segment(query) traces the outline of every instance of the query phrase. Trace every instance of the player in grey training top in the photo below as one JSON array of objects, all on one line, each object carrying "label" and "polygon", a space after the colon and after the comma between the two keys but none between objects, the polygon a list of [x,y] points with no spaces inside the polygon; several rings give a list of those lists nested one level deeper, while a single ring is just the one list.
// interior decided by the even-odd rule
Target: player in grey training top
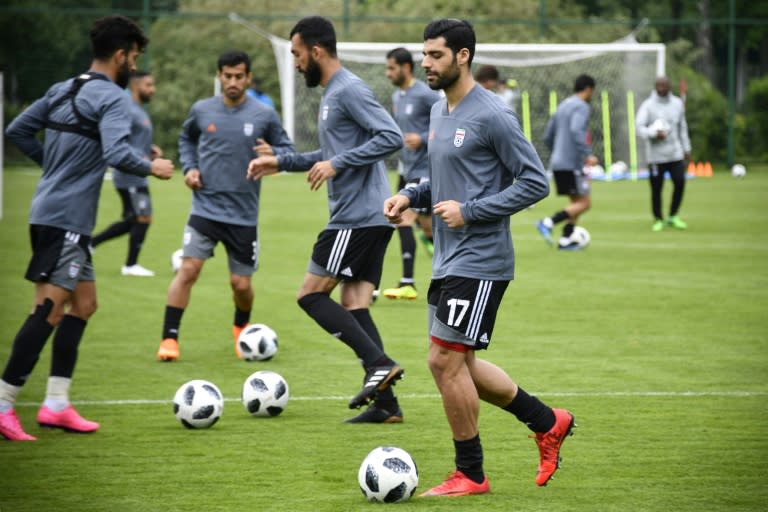
[{"label": "player in grey training top", "polygon": [[[130,145],[130,99],[123,91],[138,56],[148,41],[136,23],[126,17],[112,16],[96,20],[90,32],[94,58],[89,72],[53,86],[9,125],[5,135],[44,169],[33,198],[29,218],[32,254],[25,278],[36,283],[33,311],[26,319],[15,337],[11,353],[0,381],[0,435],[12,440],[35,440],[25,433],[13,408],[17,396],[33,370],[45,343],[55,329],[52,350],[52,361],[45,402],[37,413],[37,422],[42,425],[83,433],[96,431],[100,424],[82,418],[69,402],[69,390],[78,354],[78,347],[88,320],[95,312],[97,304],[94,271],[88,246],[95,221],[103,177],[107,165],[140,175],[150,174],[163,179],[171,178],[174,166],[169,160],[157,159],[151,163]],[[44,144],[38,141],[35,134],[45,129]]]},{"label": "player in grey training top", "polygon": [[218,60],[218,78],[222,86],[223,95],[198,101],[192,107],[183,125],[179,141],[180,156],[186,185],[193,190],[192,208],[184,232],[182,266],[169,286],[160,347],[156,356],[162,361],[174,361],[179,357],[178,338],[182,315],[189,302],[192,288],[198,278],[206,260],[213,256],[214,247],[220,242],[225,246],[228,255],[229,277],[235,308],[232,332],[237,356],[242,357],[238,341],[239,335],[249,322],[253,300],[252,275],[258,267],[259,259],[258,223],[260,182],[247,181],[245,171],[251,158],[263,151],[278,153],[295,150],[283,128],[275,110],[248,96],[246,90],[251,80],[251,61],[246,53],[234,50],[223,53]]},{"label": "player in grey training top", "polygon": [[570,238],[581,215],[590,209],[591,205],[590,193],[591,189],[589,173],[584,171],[584,167],[596,165],[599,161],[592,153],[588,126],[591,109],[589,104],[595,88],[595,81],[590,75],[579,75],[574,82],[574,94],[562,102],[548,122],[544,136],[545,144],[551,149],[550,168],[553,172],[557,195],[569,195],[570,202],[566,207],[552,215],[537,222],[536,228],[548,244],[553,245],[551,233],[554,226],[561,222],[566,221],[558,246],[559,250],[580,250],[583,246],[577,241]]},{"label": "player in grey training top", "polygon": [[[247,175],[256,179],[283,169],[294,171],[309,170],[307,177],[311,190],[317,190],[323,183],[327,183],[330,219],[317,241],[298,296],[299,305],[325,330],[352,348],[366,371],[363,388],[349,403],[350,408],[357,408],[375,399],[374,403],[364,412],[347,421],[354,422],[394,423],[402,421],[402,413],[390,387],[402,374],[401,367],[385,354],[379,334],[368,309],[373,291],[379,284],[384,255],[392,230],[378,207],[388,194],[389,186],[382,159],[402,146],[400,130],[386,111],[376,100],[371,90],[355,75],[343,68],[337,56],[335,30],[329,20],[312,15],[301,20],[291,31],[291,47],[296,67],[304,76],[308,87],[324,86],[317,123],[321,149],[309,153],[262,156],[250,162]],[[341,283],[341,305],[330,298],[330,293]]]},{"label": "player in grey training top", "polygon": [[[413,76],[413,59],[410,51],[402,47],[391,50],[387,55],[386,76],[397,89],[392,96],[392,107],[393,115],[404,136],[404,146],[400,153],[401,172],[397,190],[410,186],[415,186],[428,178],[429,171],[427,152],[427,144],[430,112],[433,104],[440,98],[439,94]],[[403,274],[397,287],[383,290],[383,295],[388,298],[413,300],[419,297],[415,286],[414,271],[416,246],[413,227],[416,222],[421,229],[420,235],[430,256],[433,251],[431,211],[427,208],[418,210],[409,210],[403,213],[403,221],[397,227],[400,239]]]},{"label": "player in grey training top", "polygon": [[[114,168],[112,174],[113,184],[121,199],[123,210],[122,219],[112,224],[92,238],[92,244],[94,248],[104,242],[129,233],[129,245],[127,258],[121,270],[122,275],[152,277],[155,273],[136,263],[151,221],[152,206],[147,177],[129,174]],[[163,156],[159,147],[152,144],[153,136],[152,124],[148,114],[143,105],[150,102],[155,92],[155,82],[151,74],[145,71],[137,71],[131,74],[129,88],[132,100],[131,105],[131,144],[140,151],[149,160]]]},{"label": "player in grey training top", "polygon": [[526,393],[500,368],[477,357],[477,351],[488,348],[502,297],[514,273],[514,256],[509,223],[509,216],[546,197],[548,184],[540,158],[522,132],[516,115],[501,99],[475,82],[470,71],[475,45],[474,29],[467,21],[452,19],[433,21],[425,28],[423,65],[430,88],[445,90],[445,98],[434,105],[431,113],[429,143],[430,181],[413,188],[403,190],[383,203],[384,214],[393,223],[399,222],[402,212],[410,206],[432,205],[434,216],[435,253],[433,257],[433,274],[428,296],[430,332],[429,367],[439,390],[454,442],[456,470],[444,483],[425,492],[421,496],[458,496],[490,492],[490,487],[483,468],[483,453],[478,430],[479,398],[513,414],[535,432],[541,455],[537,485],[544,485],[555,471],[562,437],[570,431],[573,419],[568,411],[550,408]]}]

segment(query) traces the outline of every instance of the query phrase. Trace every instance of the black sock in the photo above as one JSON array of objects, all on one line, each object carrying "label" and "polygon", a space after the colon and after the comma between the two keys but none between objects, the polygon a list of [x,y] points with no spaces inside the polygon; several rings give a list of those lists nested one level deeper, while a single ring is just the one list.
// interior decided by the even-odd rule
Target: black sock
[{"label": "black sock", "polygon": [[103,231],[92,237],[91,244],[94,247],[105,241],[112,239],[125,234],[130,231],[132,223],[128,220],[122,220],[112,224]]},{"label": "black sock", "polygon": [[172,338],[173,339],[178,340],[180,325],[184,310],[183,308],[179,308],[167,305],[165,310],[162,339]]},{"label": "black sock", "polygon": [[352,314],[330,298],[328,294],[319,292],[306,295],[298,300],[299,306],[319,325],[331,335],[338,338],[352,349],[365,367],[375,366],[380,359],[386,357],[383,352],[360,325]]},{"label": "black sock", "polygon": [[503,409],[515,415],[519,421],[525,423],[528,428],[534,432],[539,433],[548,432],[555,424],[555,415],[551,408],[547,406],[534,396],[528,395],[522,388],[518,388],[517,394],[514,400]]},{"label": "black sock", "polygon": [[78,347],[83,335],[87,322],[84,320],[71,315],[65,315],[63,319],[56,330],[53,340],[52,349],[51,376],[71,378],[73,374],[78,354]]},{"label": "black sock", "polygon": [[30,375],[48,338],[53,331],[54,327],[46,321],[54,303],[49,299],[45,299],[44,303],[37,306],[34,312],[29,315],[15,337],[12,348],[11,354],[8,360],[1,379],[14,386],[22,386]]},{"label": "black sock", "polygon": [[131,266],[137,263],[138,256],[144,242],[149,225],[150,224],[137,222],[132,224],[130,229],[129,246],[128,257],[126,263],[127,266]]},{"label": "black sock", "polygon": [[[377,328],[370,314],[369,309],[365,308],[363,309],[351,310],[350,312],[360,326],[368,335],[375,344],[383,351],[383,343]],[[377,393],[375,400],[377,406],[388,410],[397,409],[397,401],[391,385],[385,389]]]},{"label": "black sock", "polygon": [[551,218],[553,225],[557,224],[569,218],[568,214],[565,210],[561,210],[554,214]]},{"label": "black sock", "polygon": [[404,227],[397,227],[401,245],[401,254],[403,269],[403,281],[412,282],[414,277],[414,269],[416,245],[416,242],[411,225]]},{"label": "black sock", "polygon": [[573,233],[575,225],[574,224],[569,222],[563,227],[563,234],[562,236],[567,238],[571,236]]},{"label": "black sock", "polygon": [[482,483],[485,478],[483,468],[483,453],[479,434],[470,439],[462,441],[454,440],[455,451],[456,455],[455,460],[456,467],[469,478],[476,483]]},{"label": "black sock", "polygon": [[251,310],[245,311],[240,310],[236,306],[234,317],[234,325],[239,327],[243,327],[247,325],[250,320]]}]

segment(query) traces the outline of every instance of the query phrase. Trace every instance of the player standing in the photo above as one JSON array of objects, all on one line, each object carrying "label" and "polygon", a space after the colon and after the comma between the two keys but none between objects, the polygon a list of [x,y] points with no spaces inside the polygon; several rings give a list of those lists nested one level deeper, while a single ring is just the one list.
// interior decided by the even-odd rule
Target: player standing
[{"label": "player standing", "polygon": [[[402,172],[399,179],[398,190],[410,186],[416,186],[422,181],[429,179],[427,144],[430,111],[433,104],[440,98],[439,94],[433,91],[424,83],[414,78],[413,73],[414,62],[411,53],[403,47],[392,49],[387,55],[386,77],[399,89],[392,94],[393,116],[404,136],[404,146],[400,153]],[[431,256],[433,250],[431,209],[426,208],[419,210],[408,210],[402,214],[402,222],[397,227],[400,239],[403,274],[397,287],[383,290],[383,296],[392,299],[407,299],[412,300],[418,298],[418,293],[415,287],[414,273],[416,244],[412,226],[416,221],[421,229],[428,252]]]},{"label": "player standing", "polygon": [[223,53],[218,59],[217,68],[223,94],[195,102],[183,124],[179,142],[179,153],[186,184],[193,192],[191,211],[184,230],[182,264],[169,286],[160,346],[156,357],[162,361],[175,361],[179,356],[179,330],[183,314],[190,301],[191,289],[198,279],[206,260],[212,257],[216,245],[220,242],[225,246],[228,257],[229,281],[235,308],[233,324],[235,351],[239,358],[238,336],[249,322],[253,301],[252,275],[259,265],[258,215],[261,183],[247,180],[243,171],[252,157],[263,151],[279,153],[294,150],[293,144],[284,130],[275,110],[248,96],[246,90],[251,80],[251,60],[246,53],[234,50]]},{"label": "player standing", "polygon": [[[138,257],[151,222],[152,208],[151,198],[147,178],[120,171],[116,169],[112,172],[113,184],[121,199],[123,208],[122,219],[112,224],[103,231],[93,236],[91,244],[94,248],[106,241],[129,233],[129,245],[127,259],[121,270],[122,275],[129,276],[152,277],[155,273],[138,264]],[[155,83],[152,75],[145,71],[132,72],[129,84],[132,99],[131,106],[131,144],[149,160],[162,157],[162,150],[152,143],[153,137],[152,123],[144,107],[152,98],[155,92]]]},{"label": "player standing", "polygon": [[456,469],[445,482],[425,492],[421,496],[458,496],[487,493],[491,489],[483,469],[483,452],[478,429],[479,399],[512,413],[535,433],[540,459],[536,483],[544,486],[558,467],[560,445],[573,426],[573,417],[568,411],[549,407],[520,388],[501,368],[477,357],[477,351],[487,349],[492,336],[496,315],[508,283],[514,276],[514,252],[510,232],[510,216],[545,197],[548,192],[548,183],[539,156],[522,132],[517,117],[501,99],[475,82],[470,71],[475,49],[475,33],[469,22],[454,19],[432,21],[424,30],[424,57],[422,62],[430,88],[444,90],[445,98],[434,105],[431,113],[429,143],[430,180],[414,188],[406,188],[384,202],[384,214],[393,224],[400,221],[402,212],[410,206],[420,207],[433,205],[435,246],[432,281],[428,294],[429,334],[429,366],[440,393],[454,441]]},{"label": "player standing", "polygon": [[[130,144],[130,99],[123,91],[148,40],[136,23],[122,15],[98,19],[91,28],[90,36],[94,58],[89,71],[77,77],[54,85],[10,124],[5,133],[26,155],[42,166],[43,172],[33,196],[29,217],[32,255],[25,277],[35,283],[34,307],[15,337],[11,353],[0,380],[0,435],[15,441],[36,440],[23,430],[14,408],[16,398],[33,370],[44,346],[53,331],[52,361],[45,400],[37,415],[37,422],[43,426],[84,433],[96,431],[99,423],[83,419],[70,403],[69,391],[78,355],[78,348],[88,321],[97,308],[94,270],[88,247],[95,220],[106,165],[134,174],[169,179],[173,172],[173,162],[163,159],[148,160]],[[46,129],[44,145],[37,140],[36,133]]]},{"label": "player standing", "polygon": [[[404,373],[400,366],[385,354],[380,336],[368,308],[374,290],[379,284],[385,252],[393,230],[381,213],[379,205],[388,196],[389,184],[382,159],[402,147],[403,139],[399,129],[385,109],[380,105],[367,85],[358,77],[343,67],[337,55],[335,29],[329,20],[318,16],[309,16],[299,21],[291,32],[291,50],[297,70],[304,75],[308,87],[324,86],[318,118],[318,131],[321,149],[311,152],[259,157],[250,162],[248,176],[257,179],[281,169],[292,171],[309,171],[307,177],[311,190],[316,190],[327,182],[330,220],[318,237],[298,297],[299,306],[324,329],[350,347],[362,363],[365,373],[363,388],[350,401],[349,408],[358,408],[373,401],[366,411],[346,421],[354,423],[400,423],[404,418],[390,385]],[[334,301],[329,294],[341,284],[341,304]]]},{"label": "player standing", "polygon": [[574,94],[562,102],[548,122],[545,130],[544,141],[551,151],[550,167],[553,171],[557,194],[569,196],[570,204],[550,217],[545,218],[536,223],[536,228],[550,246],[553,242],[551,232],[556,224],[566,221],[558,246],[559,250],[581,250],[579,243],[570,238],[580,216],[586,212],[591,206],[590,194],[591,190],[590,177],[584,170],[584,166],[596,165],[599,160],[592,154],[588,131],[588,126],[591,110],[590,103],[595,87],[595,81],[590,75],[579,75],[574,82]]}]

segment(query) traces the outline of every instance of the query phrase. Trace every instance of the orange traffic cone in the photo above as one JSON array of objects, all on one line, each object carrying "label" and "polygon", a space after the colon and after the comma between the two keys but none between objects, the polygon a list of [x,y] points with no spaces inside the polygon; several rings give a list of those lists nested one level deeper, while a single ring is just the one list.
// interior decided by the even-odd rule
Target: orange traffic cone
[{"label": "orange traffic cone", "polygon": [[713,169],[711,164],[708,160],[704,165],[704,176],[707,177],[712,177],[713,175]]},{"label": "orange traffic cone", "polygon": [[696,167],[695,165],[691,160],[688,165],[687,172],[688,176],[695,176],[696,174]]},{"label": "orange traffic cone", "polygon": [[696,165],[696,171],[695,176],[699,177],[703,177],[704,175],[704,166],[703,164],[700,160]]}]

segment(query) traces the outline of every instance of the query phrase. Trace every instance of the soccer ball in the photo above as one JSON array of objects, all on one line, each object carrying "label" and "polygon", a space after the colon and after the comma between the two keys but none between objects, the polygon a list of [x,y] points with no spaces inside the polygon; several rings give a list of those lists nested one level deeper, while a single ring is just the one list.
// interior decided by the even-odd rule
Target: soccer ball
[{"label": "soccer ball", "polygon": [[196,379],[185,383],[177,390],[173,400],[173,410],[176,417],[185,427],[191,429],[208,428],[215,424],[222,415],[224,403],[223,396],[218,387],[209,381]]},{"label": "soccer ball", "polygon": [[746,173],[746,169],[744,165],[740,164],[734,164],[731,169],[731,173],[733,177],[737,178],[741,178],[745,177]]},{"label": "soccer ball", "polygon": [[257,371],[249,376],[245,381],[243,385],[241,397],[242,402],[246,410],[254,416],[276,416],[282,413],[288,402],[289,398],[289,390],[288,385],[284,378],[276,372],[268,371]]},{"label": "soccer ball", "polygon": [[570,237],[571,240],[577,242],[580,248],[583,249],[587,247],[590,243],[591,237],[588,231],[584,227],[580,226],[575,226],[573,232]]},{"label": "soccer ball", "polygon": [[621,178],[625,176],[629,170],[629,169],[626,163],[622,161],[617,161],[612,163],[608,170],[613,178]]},{"label": "soccer ball", "polygon": [[655,120],[649,127],[651,131],[654,138],[656,137],[657,132],[662,132],[665,136],[669,133],[670,129],[669,123],[665,120],[660,118]]},{"label": "soccer ball", "polygon": [[386,446],[375,448],[365,457],[358,471],[358,481],[361,491],[368,500],[374,502],[394,503],[408,500],[414,493],[418,485],[418,469],[412,458],[405,450],[395,447]]},{"label": "soccer ball", "polygon": [[241,333],[238,339],[238,344],[243,359],[247,361],[266,361],[272,358],[276,353],[278,349],[278,335],[265,324],[249,324]]},{"label": "soccer ball", "polygon": [[183,249],[178,249],[172,253],[171,258],[171,266],[174,273],[178,272],[182,264]]}]

